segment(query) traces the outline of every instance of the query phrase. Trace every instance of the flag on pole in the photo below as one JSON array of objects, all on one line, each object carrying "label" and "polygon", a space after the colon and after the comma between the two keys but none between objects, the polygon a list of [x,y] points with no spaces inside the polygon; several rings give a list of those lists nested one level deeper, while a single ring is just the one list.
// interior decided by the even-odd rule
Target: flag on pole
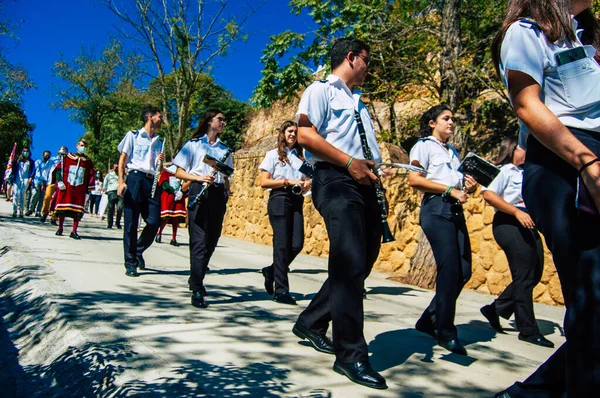
[{"label": "flag on pole", "polygon": [[16,153],[16,143],[14,143],[13,150],[12,148],[11,154],[8,160],[4,175],[4,181],[7,181],[11,175],[12,171],[12,164],[14,161]]}]

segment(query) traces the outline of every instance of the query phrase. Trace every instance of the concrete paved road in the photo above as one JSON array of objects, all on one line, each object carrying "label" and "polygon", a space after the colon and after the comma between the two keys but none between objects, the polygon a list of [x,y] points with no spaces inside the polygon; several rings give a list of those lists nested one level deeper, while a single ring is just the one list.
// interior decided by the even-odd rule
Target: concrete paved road
[{"label": "concrete paved road", "polygon": [[[223,237],[212,259],[205,285],[210,293],[208,309],[200,310],[190,306],[187,285],[189,262],[186,229],[179,230],[180,247],[169,246],[170,227],[166,227],[163,244],[155,244],[145,253],[147,268],[138,279],[124,276],[121,230],[107,230],[101,221],[86,216],[80,226],[81,241],[54,236],[55,228],[34,219],[11,219],[9,205],[3,199],[0,205],[0,287],[4,326],[0,338],[14,376],[10,385],[24,396],[44,393],[48,396],[96,396],[241,397],[488,397],[516,381],[524,379],[554,351],[518,341],[514,324],[504,321],[508,334],[495,334],[478,311],[494,297],[465,291],[458,302],[456,325],[470,356],[463,357],[448,353],[427,336],[414,330],[414,324],[433,293],[387,280],[385,275],[374,273],[367,282],[365,333],[373,366],[385,376],[390,389],[382,391],[357,386],[331,370],[334,358],[305,346],[290,332],[298,313],[306,306],[326,276],[326,260],[302,255],[293,263],[290,281],[293,295],[298,299],[298,307],[276,304],[264,291],[260,268],[270,263],[272,248]],[[535,305],[542,332],[558,346],[562,343],[563,308]],[[14,360],[17,349],[19,364]]]}]

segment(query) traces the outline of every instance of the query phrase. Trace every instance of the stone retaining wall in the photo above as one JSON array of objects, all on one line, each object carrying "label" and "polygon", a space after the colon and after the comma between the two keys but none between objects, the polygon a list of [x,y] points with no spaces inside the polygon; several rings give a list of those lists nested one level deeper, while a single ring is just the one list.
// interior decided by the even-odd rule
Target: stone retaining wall
[{"label": "stone retaining wall", "polygon": [[[419,226],[420,194],[408,186],[405,174],[398,173],[384,181],[390,206],[389,224],[396,240],[383,245],[375,268],[388,274],[393,278],[404,282],[413,283],[413,274],[425,257],[428,244]],[[235,174],[232,180],[233,196],[230,198],[223,228],[224,235],[268,245],[272,244],[272,230],[268,220],[267,209],[268,192],[260,187],[258,167],[264,156],[265,150],[237,152],[234,157]],[[473,254],[473,275],[466,287],[477,291],[496,295],[502,292],[511,280],[506,258],[503,252],[494,240],[492,232],[493,208],[484,201],[479,191],[472,195],[464,206]],[[329,242],[322,218],[312,204],[311,198],[307,196],[304,206],[305,228],[305,238],[304,253],[324,257],[328,255]],[[544,273],[541,282],[534,290],[534,298],[537,302],[555,305],[564,305],[558,277],[550,255],[546,248]],[[406,154],[402,155],[397,147],[387,146],[382,147],[383,158],[406,161]]]}]

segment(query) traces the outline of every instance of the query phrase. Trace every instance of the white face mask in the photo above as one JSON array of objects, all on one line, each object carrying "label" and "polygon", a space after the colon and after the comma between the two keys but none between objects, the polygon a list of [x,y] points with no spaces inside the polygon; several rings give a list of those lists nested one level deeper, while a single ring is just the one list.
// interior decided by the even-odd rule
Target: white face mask
[{"label": "white face mask", "polygon": [[78,147],[77,149],[79,154],[80,152],[81,154],[86,153],[86,147]]}]

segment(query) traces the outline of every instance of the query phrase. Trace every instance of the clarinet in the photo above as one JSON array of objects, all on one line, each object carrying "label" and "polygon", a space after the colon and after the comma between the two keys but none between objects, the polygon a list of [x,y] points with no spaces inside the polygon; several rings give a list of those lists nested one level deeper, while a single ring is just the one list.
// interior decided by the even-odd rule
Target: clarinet
[{"label": "clarinet", "polygon": [[154,177],[152,189],[151,194],[151,198],[154,198],[158,184],[158,183],[162,169],[163,161],[159,161],[158,163],[156,172]]},{"label": "clarinet", "polygon": [[[203,200],[207,196],[208,192],[208,187],[211,185],[207,182],[203,182],[200,191],[192,198],[190,198],[188,205],[188,210],[193,210],[198,202]],[[227,148],[226,152],[220,160],[221,163],[224,163],[232,152],[233,152],[231,148]],[[215,178],[219,170],[213,168],[213,170],[210,175]]]},{"label": "clarinet", "polygon": [[[395,240],[392,234],[387,221],[388,212],[386,204],[385,192],[379,179],[372,182],[373,183],[380,212],[382,228],[382,242],[385,243],[391,242]],[[357,110],[354,110],[354,114],[358,127],[363,153],[367,161],[368,160],[373,160],[373,156],[367,141],[367,139],[363,123]],[[374,168],[371,169],[374,175],[378,175],[378,171]]]}]

